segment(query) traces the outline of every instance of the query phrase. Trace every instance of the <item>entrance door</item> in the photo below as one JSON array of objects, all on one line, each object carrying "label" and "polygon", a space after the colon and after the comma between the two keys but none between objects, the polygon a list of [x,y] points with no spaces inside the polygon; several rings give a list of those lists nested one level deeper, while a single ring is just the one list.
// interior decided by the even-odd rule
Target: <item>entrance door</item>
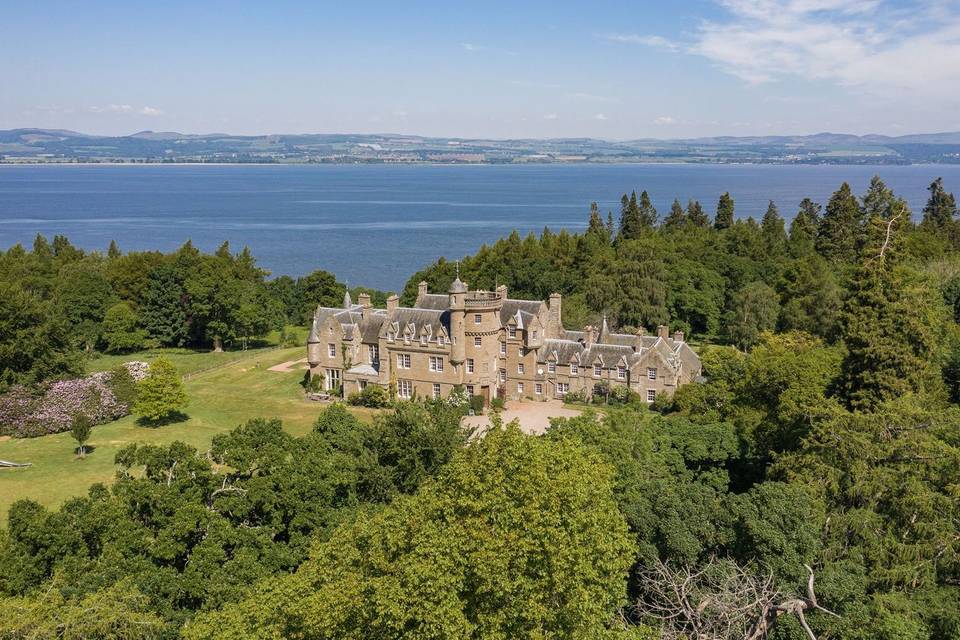
[{"label": "entrance door", "polygon": [[485,385],[481,387],[481,394],[483,398],[484,403],[484,407],[488,407],[490,402],[490,387]]}]

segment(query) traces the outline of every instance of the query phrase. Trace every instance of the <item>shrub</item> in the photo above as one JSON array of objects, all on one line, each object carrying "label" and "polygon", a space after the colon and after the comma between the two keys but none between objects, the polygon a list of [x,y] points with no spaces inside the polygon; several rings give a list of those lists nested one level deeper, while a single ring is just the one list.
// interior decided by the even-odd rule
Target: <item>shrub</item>
[{"label": "shrub", "polygon": [[471,407],[471,399],[464,386],[462,385],[455,385],[452,391],[444,401],[449,406],[458,409],[465,415]]},{"label": "shrub", "polygon": [[378,385],[370,384],[360,391],[350,394],[347,400],[350,405],[372,408],[382,408],[391,405],[386,391]]},{"label": "shrub", "polygon": [[117,401],[126,406],[128,412],[135,402],[137,394],[137,380],[131,372],[130,368],[125,364],[111,369],[107,384]]},{"label": "shrub", "polygon": [[0,397],[0,434],[18,437],[36,437],[70,430],[75,415],[84,414],[94,425],[112,421],[128,414],[130,407],[115,396],[109,385],[111,374],[107,372],[95,374],[89,377],[55,382],[33,389],[21,386],[14,387]]},{"label": "shrub", "polygon": [[563,398],[564,403],[585,403],[588,399],[586,390],[579,390],[577,391],[569,392],[564,395]]},{"label": "shrub", "polygon": [[470,397],[470,408],[474,414],[479,415],[483,412],[484,404],[484,400],[483,396],[478,395],[474,395]]},{"label": "shrub", "polygon": [[503,398],[497,395],[491,402],[491,410],[502,411],[505,406],[505,402]]}]

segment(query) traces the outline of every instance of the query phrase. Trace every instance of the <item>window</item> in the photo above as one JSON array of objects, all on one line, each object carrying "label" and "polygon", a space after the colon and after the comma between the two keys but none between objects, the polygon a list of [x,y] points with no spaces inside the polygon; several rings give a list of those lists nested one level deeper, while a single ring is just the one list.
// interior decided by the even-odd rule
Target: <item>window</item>
[{"label": "window", "polygon": [[594,371],[593,373],[594,377],[600,377],[602,374],[602,365],[598,364],[594,364]]},{"label": "window", "polygon": [[516,336],[517,330],[515,326],[511,326],[510,328],[509,326],[509,337],[512,338],[516,338]]},{"label": "window", "polygon": [[325,390],[330,391],[340,386],[341,382],[341,373],[339,369],[326,369],[325,386]]},{"label": "window", "polygon": [[501,384],[505,384],[507,379],[506,369],[500,369],[500,382]]},{"label": "window", "polygon": [[500,342],[500,346],[499,350],[501,355],[506,355],[506,343],[504,342]]},{"label": "window", "polygon": [[420,337],[420,340],[421,346],[426,346],[427,342],[427,337],[428,336],[424,335]]},{"label": "window", "polygon": [[466,391],[469,396],[473,396],[474,394],[474,385],[466,385]]},{"label": "window", "polygon": [[518,356],[519,358],[523,358],[524,356],[523,348],[521,346],[518,350]]},{"label": "window", "polygon": [[657,369],[655,368],[647,368],[647,375],[648,379],[652,380],[656,380],[657,378]]},{"label": "window", "polygon": [[536,383],[535,386],[535,392],[537,395],[541,395],[543,390],[542,385],[542,383]]},{"label": "window", "polygon": [[438,383],[434,383],[433,386],[433,398],[436,399],[440,399],[441,395],[441,385]]},{"label": "window", "polygon": [[481,347],[482,345],[482,338],[479,336],[475,336],[474,341],[475,348],[476,347]]},{"label": "window", "polygon": [[519,394],[523,394],[524,390],[524,386],[523,382],[518,382],[517,385],[517,393]]},{"label": "window", "polygon": [[558,383],[556,386],[557,391],[557,395],[564,395],[569,392],[569,383]]},{"label": "window", "polygon": [[521,375],[525,373],[525,368],[524,363],[518,363],[517,368],[517,373]]},{"label": "window", "polygon": [[481,324],[482,320],[482,315],[478,313],[479,314],[474,314],[474,324]]},{"label": "window", "polygon": [[336,348],[335,344],[329,342],[328,347],[328,356],[332,358],[336,357]]},{"label": "window", "polygon": [[654,402],[656,395],[656,391],[653,389],[648,389],[646,393],[647,402],[650,403]]},{"label": "window", "polygon": [[623,366],[618,366],[617,371],[617,375],[618,379],[623,380],[627,379],[626,378],[626,368]]},{"label": "window", "polygon": [[397,393],[399,397],[404,398],[411,398],[413,393],[413,386],[412,381],[408,380],[398,380],[397,387]]},{"label": "window", "polygon": [[548,373],[553,374],[557,373],[556,372],[556,364],[552,362],[548,362]]},{"label": "window", "polygon": [[378,363],[379,361],[379,345],[368,345],[368,350],[369,360],[371,364]]},{"label": "window", "polygon": [[474,359],[470,358],[469,357],[466,361],[466,369],[468,374],[473,374],[474,372]]},{"label": "window", "polygon": [[438,335],[437,340],[438,347],[439,346],[444,346],[445,344],[445,337],[441,335]]},{"label": "window", "polygon": [[438,356],[431,356],[429,359],[429,370],[435,372],[442,372],[444,369],[444,362],[442,357]]},{"label": "window", "polygon": [[538,332],[537,330],[533,330],[532,334],[532,338],[533,340],[537,340],[538,336]]},{"label": "window", "polygon": [[573,375],[578,375],[579,371],[578,370],[578,365],[575,363],[571,363],[570,366],[570,374]]},{"label": "window", "polygon": [[411,369],[411,358],[410,354],[397,354],[397,367],[401,369]]},{"label": "window", "polygon": [[392,332],[388,332],[387,336],[388,342],[394,342],[395,340],[395,334]]}]

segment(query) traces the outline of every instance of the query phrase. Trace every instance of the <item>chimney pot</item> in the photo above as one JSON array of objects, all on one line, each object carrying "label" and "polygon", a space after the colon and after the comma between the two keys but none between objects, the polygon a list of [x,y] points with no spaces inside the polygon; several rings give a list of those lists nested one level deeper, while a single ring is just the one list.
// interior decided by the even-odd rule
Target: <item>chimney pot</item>
[{"label": "chimney pot", "polygon": [[399,304],[399,297],[395,294],[393,294],[387,298],[386,302],[387,312],[393,312],[398,308]]},{"label": "chimney pot", "polygon": [[665,325],[658,325],[657,330],[657,335],[665,340],[669,337],[669,328]]}]

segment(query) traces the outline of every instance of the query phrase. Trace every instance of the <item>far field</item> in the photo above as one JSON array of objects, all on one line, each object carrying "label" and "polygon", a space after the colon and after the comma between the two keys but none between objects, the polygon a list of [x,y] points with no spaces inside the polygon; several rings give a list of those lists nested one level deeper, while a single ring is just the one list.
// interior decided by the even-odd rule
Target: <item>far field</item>
[{"label": "far field", "polygon": [[[31,467],[20,469],[0,469],[0,523],[5,524],[10,505],[19,498],[31,498],[49,507],[58,506],[71,497],[85,495],[90,484],[111,482],[115,474],[114,456],[120,448],[131,442],[165,444],[179,440],[203,450],[208,447],[213,437],[255,417],[277,417],[282,419],[286,430],[295,435],[301,435],[309,431],[323,405],[306,401],[299,383],[303,375],[302,369],[281,373],[267,370],[273,365],[301,358],[306,354],[303,347],[271,348],[221,353],[194,352],[187,350],[161,350],[123,356],[107,356],[91,362],[88,368],[92,371],[108,369],[118,363],[133,360],[151,360],[161,353],[168,356],[187,377],[185,384],[190,398],[187,421],[156,428],[139,426],[132,416],[94,428],[88,447],[93,449],[84,460],[74,456],[76,443],[68,432],[31,439],[8,439],[0,442],[0,459],[32,463]],[[373,415],[369,410],[358,409],[367,420]]]}]

